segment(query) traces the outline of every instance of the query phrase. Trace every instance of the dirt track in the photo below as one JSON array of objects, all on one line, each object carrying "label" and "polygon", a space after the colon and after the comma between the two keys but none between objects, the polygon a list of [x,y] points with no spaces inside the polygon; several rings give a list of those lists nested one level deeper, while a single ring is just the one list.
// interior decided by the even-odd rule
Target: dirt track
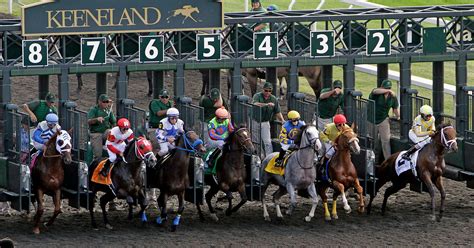
[{"label": "dirt track", "polygon": [[[193,205],[187,203],[181,226],[176,233],[171,233],[165,228],[159,228],[150,223],[159,214],[154,206],[148,211],[150,224],[144,228],[139,224],[137,219],[131,222],[126,219],[126,211],[112,212],[110,220],[115,227],[112,231],[106,230],[100,220],[100,210],[96,213],[101,230],[95,231],[90,228],[90,220],[87,212],[72,209],[63,204],[64,214],[59,216],[54,226],[37,237],[32,234],[32,214],[27,219],[15,212],[13,217],[0,216],[0,238],[11,237],[19,247],[56,246],[129,246],[135,247],[150,246],[243,246],[362,246],[472,246],[474,242],[474,191],[465,187],[464,183],[446,180],[447,196],[446,214],[440,223],[429,221],[429,195],[415,193],[405,189],[389,199],[387,216],[380,216],[382,193],[374,202],[373,214],[369,216],[352,213],[346,216],[339,202],[339,220],[332,223],[324,223],[320,203],[315,218],[309,223],[305,223],[303,219],[310,207],[309,200],[301,200],[293,217],[285,217],[284,221],[276,221],[273,206],[268,209],[273,220],[270,224],[263,220],[260,203],[256,202],[248,203],[235,215],[226,218],[221,210],[218,215],[222,220],[216,224],[208,217],[206,223],[201,223]],[[71,100],[77,101],[80,109],[87,110],[93,105],[95,94],[95,75],[84,75],[85,86],[80,93],[75,90],[77,86],[75,76],[71,76]],[[36,97],[37,87],[37,78],[14,78],[12,83],[14,103],[21,104]],[[146,97],[147,90],[145,73],[131,74],[129,89],[129,98],[135,99],[139,107],[146,108],[151,98]],[[186,72],[186,94],[197,101],[200,89],[200,74],[196,72]],[[57,92],[57,84],[56,77],[51,77],[50,91]],[[115,91],[110,89],[115,79],[114,75],[109,77],[109,94],[114,99]],[[166,79],[167,88],[171,89],[171,76]],[[350,203],[354,210],[357,203],[352,199]],[[52,216],[50,209],[44,213],[46,217]],[[439,194],[437,194],[437,205],[439,205]],[[220,208],[226,208],[224,204],[219,204]],[[223,82],[223,92],[227,91]],[[51,206],[51,199],[47,203]]]}]

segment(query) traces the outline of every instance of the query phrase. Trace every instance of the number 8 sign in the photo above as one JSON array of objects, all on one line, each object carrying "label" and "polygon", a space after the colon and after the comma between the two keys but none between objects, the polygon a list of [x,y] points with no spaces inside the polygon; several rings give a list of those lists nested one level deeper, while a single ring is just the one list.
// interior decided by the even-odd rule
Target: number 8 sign
[{"label": "number 8 sign", "polygon": [[39,39],[37,40],[22,40],[23,67],[45,66],[49,65],[48,64],[48,41],[45,39]]}]

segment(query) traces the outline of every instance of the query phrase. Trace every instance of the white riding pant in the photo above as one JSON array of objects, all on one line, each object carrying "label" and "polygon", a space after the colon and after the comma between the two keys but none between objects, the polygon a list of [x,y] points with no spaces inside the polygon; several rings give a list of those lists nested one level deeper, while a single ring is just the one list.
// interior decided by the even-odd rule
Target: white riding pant
[{"label": "white riding pant", "polygon": [[282,150],[286,151],[292,146],[290,144],[286,144],[280,143],[281,147]]},{"label": "white riding pant", "polygon": [[207,140],[206,149],[208,149],[209,150],[218,147],[216,148],[222,149],[225,143],[224,140],[213,140],[209,138]]},{"label": "white riding pant", "polygon": [[160,149],[158,153],[158,155],[162,157],[162,156],[166,155],[169,151],[170,150],[174,149],[175,147],[174,143],[172,144],[168,142],[163,142],[161,143],[160,144]]},{"label": "white riding pant", "polygon": [[418,137],[413,130],[410,130],[409,133],[409,137],[411,141],[415,143],[415,147],[418,149],[420,149],[422,148],[431,142],[431,137],[427,136],[429,135]]},{"label": "white riding pant", "polygon": [[43,149],[44,144],[39,143],[33,140],[33,145],[38,151],[42,151]]},{"label": "white riding pant", "polygon": [[[117,158],[117,154],[116,154],[108,149],[107,150],[109,156],[109,160],[112,164],[113,163],[115,162]],[[120,144],[116,144],[113,146],[119,150],[119,151],[124,152],[126,147],[126,146],[125,142],[121,142]]]},{"label": "white riding pant", "polygon": [[329,159],[333,157],[336,151],[334,147],[328,142],[324,142],[323,145],[324,143],[325,152],[325,156]]}]

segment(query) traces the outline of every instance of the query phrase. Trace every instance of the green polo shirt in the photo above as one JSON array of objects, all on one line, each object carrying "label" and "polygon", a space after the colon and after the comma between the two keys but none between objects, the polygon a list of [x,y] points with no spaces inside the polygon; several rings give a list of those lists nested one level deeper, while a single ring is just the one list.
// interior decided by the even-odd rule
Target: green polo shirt
[{"label": "green polo shirt", "polygon": [[166,117],[166,114],[162,115],[156,115],[157,112],[162,110],[166,110],[172,107],[173,105],[173,101],[169,100],[167,104],[164,104],[161,100],[157,99],[153,99],[149,104],[149,108],[150,114],[149,124],[150,128],[158,128],[158,126],[161,120]]},{"label": "green polo shirt", "polygon": [[53,106],[49,107],[48,106],[45,100],[36,100],[28,103],[27,104],[28,108],[34,113],[37,118],[37,121],[38,123],[45,120],[46,115],[50,113],[56,113],[57,115],[57,108]]},{"label": "green polo shirt", "polygon": [[[375,124],[379,124],[385,120],[385,119],[390,116],[388,115],[391,108],[396,109],[400,106],[396,97],[388,96],[386,99],[384,94],[375,94],[371,93],[368,98],[375,101]],[[367,110],[370,111],[370,109]]]},{"label": "green polo shirt", "polygon": [[[253,97],[253,103],[271,103],[269,102],[275,103],[273,107],[268,106],[260,107],[255,107],[255,109],[253,113],[254,115],[254,119],[259,122],[267,122],[273,120],[274,116],[279,113],[281,112],[280,105],[277,98],[273,95],[272,95],[267,99],[265,99],[262,92],[258,92],[260,93],[256,93]],[[260,116],[260,112],[261,110],[261,114]]]},{"label": "green polo shirt", "polygon": [[[256,24],[252,25],[252,29],[260,25],[261,24],[265,24],[265,27],[258,31],[255,32],[268,32],[270,31],[268,23],[254,23]],[[265,11],[267,10],[262,7],[261,7],[257,9],[252,9],[251,12],[267,12]]]},{"label": "green polo shirt", "polygon": [[[344,98],[343,94],[338,94],[340,95],[332,95],[329,97],[325,99],[320,99],[318,103],[318,109],[319,117],[323,119],[328,119],[333,117],[335,116],[339,107],[343,110],[344,104]],[[325,88],[321,90],[321,94],[328,92],[332,90],[331,88]]]},{"label": "green polo shirt", "polygon": [[[210,98],[210,97],[205,95],[203,96],[202,96],[200,101],[198,105],[204,108],[204,122],[209,123],[210,120],[215,117],[215,111],[219,108],[214,107],[214,103]],[[226,110],[229,110],[229,105],[228,107],[227,103],[224,98],[222,98],[223,104]]]},{"label": "green polo shirt", "polygon": [[97,105],[96,105],[89,110],[88,115],[88,119],[92,119],[100,117],[104,117],[104,121],[102,123],[98,122],[89,126],[89,128],[91,133],[103,133],[108,129],[110,129],[116,125],[116,118],[113,112],[102,109]]}]

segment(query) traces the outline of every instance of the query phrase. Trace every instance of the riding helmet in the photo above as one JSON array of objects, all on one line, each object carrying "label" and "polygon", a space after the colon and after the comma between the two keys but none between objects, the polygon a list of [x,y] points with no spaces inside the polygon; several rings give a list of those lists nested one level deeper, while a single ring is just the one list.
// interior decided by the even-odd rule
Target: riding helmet
[{"label": "riding helmet", "polygon": [[125,118],[120,118],[122,119],[119,119],[117,123],[118,127],[123,129],[126,128],[130,128],[130,124],[129,120]]},{"label": "riding helmet", "polygon": [[48,124],[57,124],[59,119],[57,115],[58,114],[52,113],[50,113],[46,115],[46,118],[45,118]]},{"label": "riding helmet", "polygon": [[168,117],[175,117],[179,116],[179,110],[175,108],[169,108],[166,113]]},{"label": "riding helmet", "polygon": [[433,115],[433,111],[431,106],[427,105],[423,105],[420,109],[420,113],[424,115]]},{"label": "riding helmet", "polygon": [[339,124],[345,124],[347,121],[345,116],[341,114],[338,114],[334,116],[333,121],[336,125]]},{"label": "riding helmet", "polygon": [[287,116],[289,120],[291,120],[300,119],[300,115],[297,111],[293,110],[291,111],[289,111]]},{"label": "riding helmet", "polygon": [[223,119],[228,118],[228,111],[224,108],[218,108],[215,112],[216,117],[219,119]]}]

